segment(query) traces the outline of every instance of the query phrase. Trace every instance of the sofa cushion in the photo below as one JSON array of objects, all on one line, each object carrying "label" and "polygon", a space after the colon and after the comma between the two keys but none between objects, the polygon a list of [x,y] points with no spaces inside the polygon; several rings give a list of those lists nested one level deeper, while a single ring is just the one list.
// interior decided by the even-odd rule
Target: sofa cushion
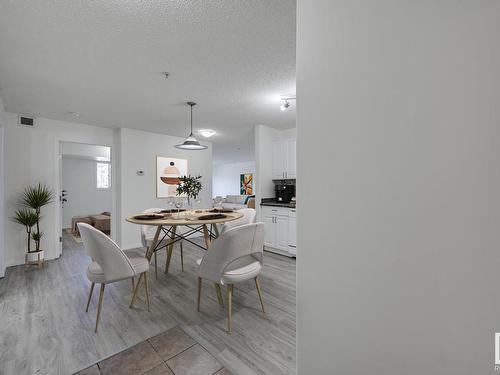
[{"label": "sofa cushion", "polygon": [[241,204],[245,204],[246,198],[247,200],[247,195],[227,195],[227,196],[225,200],[226,203]]}]

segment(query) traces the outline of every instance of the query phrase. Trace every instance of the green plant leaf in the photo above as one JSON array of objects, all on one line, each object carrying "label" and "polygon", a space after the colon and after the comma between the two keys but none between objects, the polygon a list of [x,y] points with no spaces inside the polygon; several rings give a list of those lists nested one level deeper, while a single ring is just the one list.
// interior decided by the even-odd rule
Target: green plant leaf
[{"label": "green plant leaf", "polygon": [[34,226],[37,222],[38,218],[38,216],[36,212],[30,209],[20,209],[18,210],[17,210],[12,218],[13,221],[30,228]]},{"label": "green plant leaf", "polygon": [[40,208],[52,202],[53,198],[53,194],[51,190],[46,186],[39,183],[37,186],[29,186],[25,188],[22,194],[21,199],[21,203],[26,206],[38,211],[40,210]]}]

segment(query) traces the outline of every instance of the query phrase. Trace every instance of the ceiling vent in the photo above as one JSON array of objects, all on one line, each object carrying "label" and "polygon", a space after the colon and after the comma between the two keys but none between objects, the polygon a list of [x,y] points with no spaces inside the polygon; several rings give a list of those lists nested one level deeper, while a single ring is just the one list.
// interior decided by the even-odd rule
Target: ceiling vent
[{"label": "ceiling vent", "polygon": [[35,117],[28,115],[26,115],[20,114],[18,118],[18,124],[24,126],[30,127],[34,127],[35,125]]}]

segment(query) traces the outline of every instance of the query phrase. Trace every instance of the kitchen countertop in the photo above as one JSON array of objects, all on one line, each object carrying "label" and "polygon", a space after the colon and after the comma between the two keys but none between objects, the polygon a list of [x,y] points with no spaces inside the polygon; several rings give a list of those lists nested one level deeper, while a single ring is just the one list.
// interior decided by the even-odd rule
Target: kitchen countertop
[{"label": "kitchen countertop", "polygon": [[284,203],[276,202],[274,198],[263,198],[261,201],[260,205],[263,206],[272,206],[290,208],[296,208],[296,202]]}]

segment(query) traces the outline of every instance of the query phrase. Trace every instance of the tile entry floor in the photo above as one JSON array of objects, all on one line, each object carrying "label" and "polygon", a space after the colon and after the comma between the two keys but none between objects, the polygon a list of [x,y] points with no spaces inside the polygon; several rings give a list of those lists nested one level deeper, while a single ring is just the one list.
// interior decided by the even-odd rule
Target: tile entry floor
[{"label": "tile entry floor", "polygon": [[169,330],[110,357],[80,372],[76,375],[110,375],[114,374],[129,375],[231,375],[230,371],[223,367],[221,363],[204,348],[177,326]]}]

